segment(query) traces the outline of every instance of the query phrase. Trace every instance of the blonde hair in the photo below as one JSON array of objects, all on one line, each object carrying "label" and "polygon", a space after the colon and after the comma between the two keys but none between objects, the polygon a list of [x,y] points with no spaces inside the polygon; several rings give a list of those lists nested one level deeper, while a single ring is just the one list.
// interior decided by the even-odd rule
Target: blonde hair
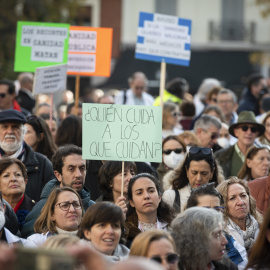
[{"label": "blonde hair", "polygon": [[43,245],[44,248],[51,250],[57,250],[61,248],[67,248],[75,244],[78,244],[80,240],[77,236],[62,234],[58,235],[55,235],[48,238]]},{"label": "blonde hair", "polygon": [[154,241],[157,241],[161,239],[166,239],[172,244],[174,251],[176,251],[176,247],[173,239],[171,235],[168,233],[164,231],[160,230],[152,230],[144,232],[143,232],[136,236],[131,246],[130,251],[130,256],[136,256],[147,257],[147,256],[149,249],[150,244]]},{"label": "blonde hair", "polygon": [[240,179],[235,176],[233,176],[219,184],[216,188],[219,191],[222,196],[224,200],[225,209],[224,210],[224,220],[227,225],[228,223],[228,217],[229,219],[228,210],[228,192],[229,186],[234,184],[238,184],[244,187],[245,190],[248,195],[249,199],[249,204],[250,214],[256,219],[258,223],[261,223],[262,218],[261,214],[257,211],[256,204],[256,200],[251,196],[249,188],[246,181]]},{"label": "blonde hair", "polygon": [[65,191],[71,192],[75,194],[78,198],[79,201],[82,208],[82,217],[83,215],[83,206],[82,201],[79,195],[76,191],[69,187],[65,186],[60,188],[55,188],[51,193],[41,211],[40,215],[36,221],[34,227],[34,231],[37,233],[47,233],[48,231],[52,233],[57,233],[55,220],[53,222],[52,217],[54,213],[54,208],[56,204],[59,194]]}]

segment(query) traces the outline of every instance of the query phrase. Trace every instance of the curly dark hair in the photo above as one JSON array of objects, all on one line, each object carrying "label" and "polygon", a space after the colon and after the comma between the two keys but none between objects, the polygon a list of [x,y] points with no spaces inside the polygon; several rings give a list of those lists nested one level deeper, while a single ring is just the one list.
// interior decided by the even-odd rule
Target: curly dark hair
[{"label": "curly dark hair", "polygon": [[[128,187],[128,200],[133,200],[132,188],[136,181],[141,178],[147,178],[149,179],[155,184],[158,195],[162,196],[163,190],[162,192],[162,187],[160,182],[157,178],[150,174],[146,173],[142,173],[133,177],[130,181]],[[171,221],[175,218],[175,213],[172,207],[170,207],[167,203],[163,201],[162,197],[161,196],[161,200],[158,206],[157,211],[157,216],[160,221],[167,222],[170,226]],[[127,218],[133,214],[136,213],[136,209],[129,204],[127,214],[126,213]]]}]

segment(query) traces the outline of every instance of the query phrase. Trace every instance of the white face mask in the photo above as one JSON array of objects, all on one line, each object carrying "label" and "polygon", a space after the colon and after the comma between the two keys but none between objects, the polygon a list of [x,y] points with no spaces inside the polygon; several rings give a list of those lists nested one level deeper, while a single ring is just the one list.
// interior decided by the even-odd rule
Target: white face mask
[{"label": "white face mask", "polygon": [[218,137],[217,142],[219,145],[220,146],[223,148],[228,148],[230,145],[229,140],[227,138],[223,137],[220,138],[219,139]]},{"label": "white face mask", "polygon": [[1,231],[5,224],[5,216],[3,211],[0,211],[0,231]]},{"label": "white face mask", "polygon": [[184,154],[180,153],[181,154],[178,154],[173,151],[168,155],[164,155],[164,161],[165,165],[171,169],[175,169],[180,163],[184,158]]}]

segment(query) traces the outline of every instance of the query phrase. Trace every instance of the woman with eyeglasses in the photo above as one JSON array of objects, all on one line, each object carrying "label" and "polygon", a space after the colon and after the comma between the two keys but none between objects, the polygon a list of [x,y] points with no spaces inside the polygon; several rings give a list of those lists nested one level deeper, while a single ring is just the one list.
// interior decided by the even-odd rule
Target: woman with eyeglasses
[{"label": "woman with eyeglasses", "polygon": [[224,200],[225,209],[223,214],[225,223],[225,231],[229,234],[244,248],[245,248],[248,253],[255,241],[259,232],[259,224],[261,221],[261,215],[257,211],[256,206],[256,202],[250,194],[250,191],[246,181],[245,180],[241,180],[236,177],[230,177],[229,179],[224,181],[216,187],[221,194]]},{"label": "woman with eyeglasses", "polygon": [[120,207],[110,202],[100,202],[95,204],[88,208],[84,216],[80,227],[78,233],[79,238],[83,239],[82,243],[83,242],[92,246],[99,252],[104,255],[104,258],[109,262],[116,262],[128,258],[129,253],[129,249],[123,245],[124,239],[124,216],[122,211]]},{"label": "woman with eyeglasses", "polygon": [[[201,207],[210,208],[222,213],[224,212],[224,201],[222,196],[214,186],[214,183],[209,183],[199,187],[196,189],[192,190],[191,194],[188,200],[186,209],[193,207]],[[234,264],[235,263],[238,267],[238,269],[244,269],[247,263],[247,254],[246,249],[242,246],[230,235],[224,231],[225,236],[228,242],[226,245],[226,251],[228,256]]]},{"label": "woman with eyeglasses", "polygon": [[27,118],[27,122],[25,123],[26,129],[26,133],[24,139],[27,144],[33,149],[33,151],[40,153],[44,155],[50,160],[51,160],[53,155],[57,149],[57,147],[53,141],[51,133],[49,127],[45,121],[41,118],[37,116],[33,115],[28,117]]},{"label": "woman with eyeglasses", "polygon": [[130,256],[136,256],[145,257],[155,261],[159,263],[167,270],[177,270],[178,256],[173,238],[170,234],[164,231],[160,230],[153,230],[149,231],[143,232],[137,236],[135,238],[131,246],[130,252]]},{"label": "woman with eyeglasses", "polygon": [[163,106],[162,126],[162,137],[164,138],[170,135],[177,135],[181,133],[182,131],[180,124],[179,125],[180,115],[179,106],[176,104],[172,102],[165,102]]},{"label": "woman with eyeglasses", "polygon": [[245,159],[243,164],[237,176],[239,179],[243,179],[244,180],[249,181],[262,177],[267,176],[269,175],[270,165],[270,151],[268,147],[266,146],[259,147],[253,146],[251,146],[247,152],[245,156]]},{"label": "woman with eyeglasses", "polygon": [[127,246],[130,246],[133,240],[139,233],[150,230],[156,229],[163,230],[167,231],[174,216],[174,211],[168,204],[163,201],[162,196],[162,191],[160,181],[152,175],[146,173],[142,173],[133,177],[130,181],[128,187],[128,198],[129,202],[128,209],[126,216],[125,226],[127,233]]},{"label": "woman with eyeglasses", "polygon": [[224,256],[226,249],[227,240],[223,233],[223,226],[222,228],[223,220],[222,215],[220,212],[202,207],[191,207],[176,217],[172,223],[172,236],[175,242],[177,251],[180,256],[179,259],[179,269],[197,270],[212,269],[231,269],[238,269],[236,265],[230,260]]},{"label": "woman with eyeglasses", "polygon": [[35,201],[30,198],[25,194],[25,190],[28,178],[26,169],[24,164],[19,160],[15,158],[2,158],[0,161],[0,189],[2,193],[2,197],[10,204],[16,214],[18,220],[19,230],[21,230],[25,222],[25,218],[35,205]]},{"label": "woman with eyeglasses", "polygon": [[[162,145],[162,161],[157,169],[157,173],[160,181],[162,181],[165,174],[171,170],[176,169],[184,158],[185,158],[186,148],[186,147],[183,141],[178,136],[170,135],[163,140]],[[163,188],[165,189],[169,188],[163,185]]]},{"label": "woman with eyeglasses", "polygon": [[174,207],[177,212],[182,212],[186,205],[188,199],[192,190],[197,188],[200,186],[209,182],[214,182],[216,185],[224,179],[222,174],[214,158],[213,153],[211,148],[195,147],[191,147],[188,152],[183,162],[180,167],[175,170],[164,177],[164,182],[171,183],[171,189],[164,192],[163,198],[169,205]]},{"label": "woman with eyeglasses", "polygon": [[27,239],[33,241],[37,246],[41,246],[45,242],[47,238],[53,235],[59,234],[76,235],[83,216],[82,203],[81,199],[79,195],[76,191],[69,187],[62,187],[60,188],[55,188],[51,193],[48,199],[42,209],[39,217],[35,223],[34,228],[36,233],[28,237]]}]

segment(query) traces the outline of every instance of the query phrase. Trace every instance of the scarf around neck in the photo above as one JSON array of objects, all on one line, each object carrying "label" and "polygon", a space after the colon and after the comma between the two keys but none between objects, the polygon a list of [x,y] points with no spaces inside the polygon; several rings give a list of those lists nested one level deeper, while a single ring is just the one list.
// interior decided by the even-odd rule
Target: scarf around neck
[{"label": "scarf around neck", "polygon": [[[12,158],[16,158],[23,162],[25,157],[25,142],[23,142],[18,150],[13,154],[7,157]],[[2,157],[6,156],[5,152],[1,147],[0,150],[0,159],[2,159]]]},{"label": "scarf around neck", "polygon": [[232,227],[239,233],[242,238],[244,242],[244,246],[248,252],[253,245],[255,241],[255,233],[259,227],[259,225],[255,218],[252,215],[248,214],[246,218],[246,231],[244,231],[233,221],[229,218],[229,222]]}]

